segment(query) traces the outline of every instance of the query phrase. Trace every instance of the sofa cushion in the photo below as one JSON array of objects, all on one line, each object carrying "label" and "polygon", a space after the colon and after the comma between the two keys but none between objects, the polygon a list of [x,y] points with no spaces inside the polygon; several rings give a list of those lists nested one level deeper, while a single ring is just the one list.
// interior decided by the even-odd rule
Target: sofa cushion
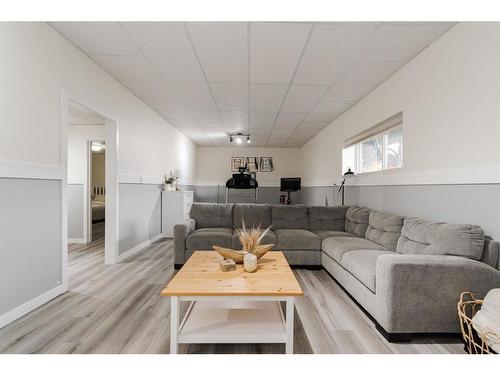
[{"label": "sofa cushion", "polygon": [[278,229],[274,231],[276,235],[277,241],[276,250],[321,250],[321,241],[320,237],[313,233],[307,230],[299,229]]},{"label": "sofa cushion", "polygon": [[397,242],[400,236],[404,218],[398,215],[375,211],[371,211],[369,218],[369,225],[366,231],[366,238],[369,240],[379,244],[392,251],[395,251],[397,246]]},{"label": "sofa cushion", "polygon": [[232,212],[233,208],[232,204],[199,203],[197,203],[192,204],[190,213],[190,217],[196,220],[196,228],[233,228],[233,216]]},{"label": "sofa cushion", "polygon": [[308,208],[309,222],[309,229],[312,231],[326,230],[341,231],[345,231],[345,219],[348,206],[325,207],[323,206],[314,206]]},{"label": "sofa cushion", "polygon": [[317,230],[312,232],[316,234],[317,235],[323,240],[330,237],[356,237],[356,236],[350,233],[348,233],[342,230],[339,231],[335,230]]},{"label": "sofa cushion", "polygon": [[222,247],[231,248],[232,242],[232,236],[233,230],[228,228],[202,228],[194,230],[186,239],[186,248],[190,250],[211,250],[213,245],[217,245]]},{"label": "sofa cushion", "polygon": [[307,212],[308,210],[306,206],[300,205],[292,205],[288,206],[282,205],[271,205],[272,222],[272,226],[273,230],[280,229],[303,229],[308,230],[309,228],[308,216]]},{"label": "sofa cushion", "polygon": [[356,250],[387,250],[382,246],[377,244],[366,239],[357,237],[332,237],[325,239],[322,243],[322,250],[333,259],[339,263],[341,263],[342,257],[345,253]]},{"label": "sofa cushion", "polygon": [[[261,244],[274,244],[276,248],[277,241],[277,237],[273,231],[268,231],[264,236],[264,237],[261,242]],[[231,248],[239,250],[243,248],[239,240],[239,234],[237,230],[236,229],[233,233],[232,238],[232,244]]]},{"label": "sofa cushion", "polygon": [[233,218],[234,228],[237,229],[243,228],[243,221],[246,228],[255,228],[259,227],[265,229],[271,225],[271,208],[269,205],[261,204],[234,204],[233,209]]},{"label": "sofa cushion", "polygon": [[380,256],[388,254],[394,254],[394,252],[385,250],[354,250],[344,254],[342,258],[341,264],[344,268],[361,282],[365,286],[374,293],[376,292],[376,266],[377,260]]},{"label": "sofa cushion", "polygon": [[359,237],[364,237],[369,223],[370,210],[362,207],[350,206],[346,212],[345,231],[353,234]]},{"label": "sofa cushion", "polygon": [[481,259],[485,239],[484,232],[479,226],[433,222],[426,221],[418,218],[405,218],[401,234],[397,244],[397,252],[405,254],[420,254],[443,255],[450,255],[461,256],[477,260]]}]

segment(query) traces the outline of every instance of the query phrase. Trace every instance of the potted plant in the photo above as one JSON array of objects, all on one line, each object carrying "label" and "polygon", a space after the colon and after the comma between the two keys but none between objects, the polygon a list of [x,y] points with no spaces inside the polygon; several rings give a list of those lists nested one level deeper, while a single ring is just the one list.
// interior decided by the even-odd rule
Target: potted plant
[{"label": "potted plant", "polygon": [[164,177],[164,182],[167,191],[174,191],[176,190],[175,183],[178,179],[178,177],[174,176],[172,172],[170,172],[170,176],[168,177],[166,174]]}]

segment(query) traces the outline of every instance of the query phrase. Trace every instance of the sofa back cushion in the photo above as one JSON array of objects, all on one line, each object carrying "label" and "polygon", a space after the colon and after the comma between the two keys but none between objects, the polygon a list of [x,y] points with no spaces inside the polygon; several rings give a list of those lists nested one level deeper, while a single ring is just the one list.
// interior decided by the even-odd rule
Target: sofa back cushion
[{"label": "sofa back cushion", "polygon": [[196,220],[196,229],[205,228],[233,228],[233,204],[201,203],[193,203],[190,212],[190,217]]},{"label": "sofa back cushion", "polygon": [[304,229],[308,230],[309,228],[308,213],[307,215],[308,210],[306,206],[300,205],[292,205],[288,206],[282,205],[271,205],[272,223],[272,230],[281,229]]},{"label": "sofa back cushion", "polygon": [[308,208],[309,221],[310,231],[316,231],[325,230],[344,231],[345,229],[345,219],[348,206],[324,207],[326,206],[313,206]]},{"label": "sofa back cushion", "polygon": [[454,255],[480,260],[482,256],[485,238],[483,230],[479,226],[471,225],[462,225],[446,223],[432,222],[427,221],[417,218],[406,218],[397,245],[397,253],[406,254]]},{"label": "sofa back cushion", "polygon": [[500,250],[500,242],[494,241],[490,236],[485,236],[485,240],[484,244],[483,253],[481,258],[481,262],[485,263],[495,268],[500,270],[499,258]]},{"label": "sofa back cushion", "polygon": [[259,227],[262,229],[264,229],[271,225],[271,208],[269,205],[259,204],[235,204],[233,208],[233,220],[235,229],[239,229],[243,228],[243,221],[246,228],[255,228]]},{"label": "sofa back cushion", "polygon": [[367,239],[381,245],[387,249],[392,251],[396,251],[398,239],[399,239],[403,225],[404,218],[398,215],[376,211],[371,211],[369,218],[369,224],[366,233],[366,239]]},{"label": "sofa back cushion", "polygon": [[349,207],[346,213],[345,227],[345,231],[349,233],[353,234],[359,237],[365,237],[366,231],[369,223],[369,219],[370,211],[368,208],[353,206],[349,206]]}]

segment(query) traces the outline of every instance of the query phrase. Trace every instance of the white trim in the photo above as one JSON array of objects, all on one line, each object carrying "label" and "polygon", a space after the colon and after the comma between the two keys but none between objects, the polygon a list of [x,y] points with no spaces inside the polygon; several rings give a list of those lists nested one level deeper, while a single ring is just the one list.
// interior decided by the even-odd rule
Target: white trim
[{"label": "white trim", "polygon": [[68,176],[67,183],[69,185],[84,185],[84,179],[83,179],[80,177],[76,177]]},{"label": "white trim", "polygon": [[105,125],[106,152],[105,157],[105,184],[106,194],[105,215],[106,219],[105,224],[105,264],[112,264],[116,263],[118,255],[119,229],[119,202],[118,171],[119,167],[118,160],[119,135],[118,130],[118,122],[107,119]]},{"label": "white trim", "polygon": [[63,166],[59,165],[40,164],[38,163],[9,160],[0,160],[0,177],[7,178],[36,179],[56,180],[60,180],[63,178],[64,172]]},{"label": "white trim", "polygon": [[68,238],[68,244],[83,244],[87,243],[86,239],[84,238]]},{"label": "white trim", "polygon": [[[346,183],[348,186],[393,185],[453,185],[476,184],[500,184],[500,166],[482,166],[480,167],[467,167],[463,168],[426,171],[405,172],[403,168],[361,174],[349,178]],[[320,180],[322,181],[305,182],[302,187],[333,186],[334,180]],[[342,179],[340,176],[335,182],[339,183]]]},{"label": "white trim", "polygon": [[35,309],[56,297],[66,291],[64,285],[59,285],[46,292],[30,300],[0,316],[0,328],[18,319],[24,315]]},{"label": "white trim", "polygon": [[124,253],[119,255],[117,261],[120,262],[144,249],[144,248],[161,239],[165,237],[160,233],[154,237],[132,248],[128,250]]}]

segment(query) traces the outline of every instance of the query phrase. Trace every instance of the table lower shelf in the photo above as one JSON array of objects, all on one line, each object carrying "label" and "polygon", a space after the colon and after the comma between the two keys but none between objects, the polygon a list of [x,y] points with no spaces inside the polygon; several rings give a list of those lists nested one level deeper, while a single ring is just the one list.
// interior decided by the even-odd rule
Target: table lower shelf
[{"label": "table lower shelf", "polygon": [[287,338],[285,318],[279,301],[193,301],[190,306],[180,326],[177,343],[287,343]]}]

